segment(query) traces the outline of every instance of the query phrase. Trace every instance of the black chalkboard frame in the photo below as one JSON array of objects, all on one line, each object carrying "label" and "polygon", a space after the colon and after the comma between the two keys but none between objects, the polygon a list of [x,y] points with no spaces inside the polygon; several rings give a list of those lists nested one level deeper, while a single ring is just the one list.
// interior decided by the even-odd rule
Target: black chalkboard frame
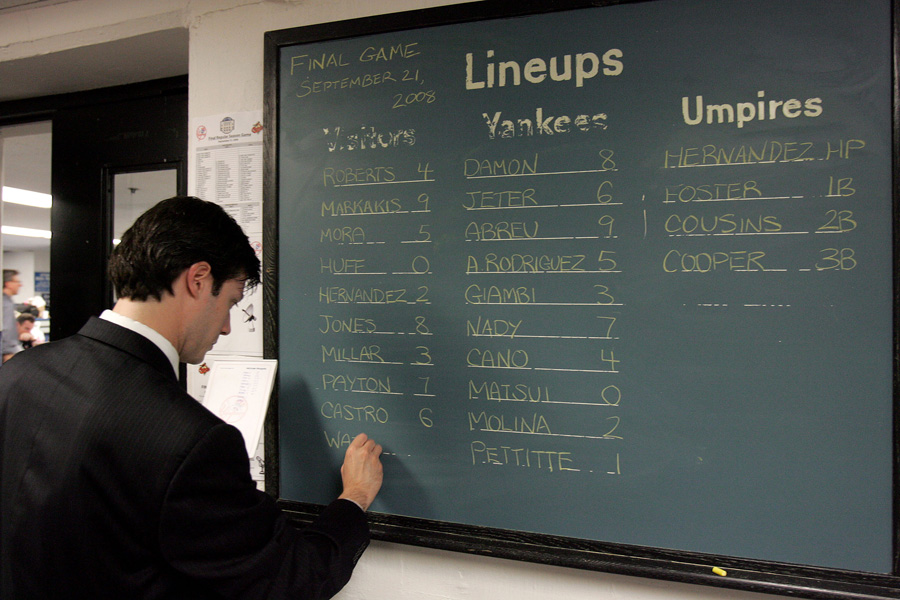
[{"label": "black chalkboard frame", "polygon": [[[900,384],[900,283],[893,277],[894,301],[894,397],[893,566],[891,574],[864,573],[640,546],[609,543],[458,524],[377,513],[368,515],[373,538],[385,541],[530,562],[740,590],[808,598],[835,599],[875,599],[900,598],[900,481],[900,412],[897,401]],[[285,46],[442,25],[594,7],[598,9],[617,4],[679,0],[557,0],[551,3],[541,0],[489,0],[266,32],[265,39],[264,92],[265,97],[264,194],[264,338],[265,358],[278,358],[278,208],[279,186],[277,159],[279,132],[279,49]],[[299,525],[310,522],[324,508],[318,505],[285,500],[279,495],[278,392],[277,386],[271,401],[265,428],[266,488],[293,522]],[[900,0],[891,0],[893,43],[892,89],[893,153],[893,258],[895,275],[900,265],[897,219],[900,207],[900,56]],[[714,573],[713,566],[727,571],[727,577]]]}]

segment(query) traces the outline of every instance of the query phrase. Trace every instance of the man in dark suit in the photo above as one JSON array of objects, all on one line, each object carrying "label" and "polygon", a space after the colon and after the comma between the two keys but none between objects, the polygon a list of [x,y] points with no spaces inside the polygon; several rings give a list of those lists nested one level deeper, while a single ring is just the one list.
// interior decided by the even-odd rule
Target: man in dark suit
[{"label": "man in dark suit", "polygon": [[178,361],[199,363],[219,336],[230,332],[229,311],[248,287],[259,283],[259,262],[239,226],[218,205],[184,197],[166,200],[149,210],[125,233],[110,262],[110,275],[119,298],[113,310],[91,320],[74,336],[17,354],[0,369],[0,594],[4,600],[32,598],[148,599],[153,598],[328,598],[343,587],[369,539],[364,513],[382,485],[381,447],[361,433],[348,448],[342,468],[343,492],[306,530],[292,528],[268,496],[255,488],[241,434],[187,395],[177,381]]}]

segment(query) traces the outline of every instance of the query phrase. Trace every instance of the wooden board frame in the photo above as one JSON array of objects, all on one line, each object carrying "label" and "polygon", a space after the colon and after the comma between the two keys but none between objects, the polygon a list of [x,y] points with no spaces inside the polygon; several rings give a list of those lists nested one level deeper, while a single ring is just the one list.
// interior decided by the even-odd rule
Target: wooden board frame
[{"label": "wooden board frame", "polygon": [[[891,574],[874,574],[592,541],[457,524],[383,514],[368,515],[374,539],[510,559],[748,591],[809,598],[835,599],[900,598],[900,489],[897,479],[900,451],[900,413],[897,409],[898,374],[900,370],[900,341],[897,336],[900,299],[900,286],[895,274],[893,282],[894,314],[894,384],[893,569]],[[277,171],[279,79],[279,49],[284,46],[472,21],[627,3],[615,0],[596,1],[568,0],[550,3],[539,0],[490,0],[268,32],[265,37],[265,116],[266,130],[264,164],[264,342],[266,358],[278,358],[278,175]],[[892,68],[893,174],[892,189],[894,274],[900,265],[897,228],[898,202],[900,195],[900,113],[898,75],[900,48],[899,0],[892,0]],[[266,490],[279,500],[278,401],[276,388],[266,422]],[[279,499],[280,506],[299,526],[312,520],[322,506]],[[713,572],[713,566],[726,570],[726,577]]]}]

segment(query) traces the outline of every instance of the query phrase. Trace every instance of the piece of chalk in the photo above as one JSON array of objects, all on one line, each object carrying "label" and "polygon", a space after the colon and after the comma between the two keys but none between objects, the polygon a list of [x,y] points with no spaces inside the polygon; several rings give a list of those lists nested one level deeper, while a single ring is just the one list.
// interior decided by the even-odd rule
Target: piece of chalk
[{"label": "piece of chalk", "polygon": [[727,573],[724,569],[717,567],[713,567],[712,569],[713,573],[724,577],[725,575],[726,577]]}]

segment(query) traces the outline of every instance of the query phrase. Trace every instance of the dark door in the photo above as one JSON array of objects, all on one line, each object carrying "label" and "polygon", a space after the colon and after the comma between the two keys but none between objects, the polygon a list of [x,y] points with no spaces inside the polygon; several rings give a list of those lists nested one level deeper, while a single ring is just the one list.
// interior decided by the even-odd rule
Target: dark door
[{"label": "dark door", "polygon": [[74,334],[89,317],[111,307],[112,295],[106,275],[106,265],[113,241],[113,196],[117,174],[172,168],[177,170],[177,193],[184,194],[186,190],[187,137],[188,133],[186,78],[175,81],[168,80],[93,92],[89,102],[61,108],[53,112],[52,156],[51,267],[51,340]]}]

